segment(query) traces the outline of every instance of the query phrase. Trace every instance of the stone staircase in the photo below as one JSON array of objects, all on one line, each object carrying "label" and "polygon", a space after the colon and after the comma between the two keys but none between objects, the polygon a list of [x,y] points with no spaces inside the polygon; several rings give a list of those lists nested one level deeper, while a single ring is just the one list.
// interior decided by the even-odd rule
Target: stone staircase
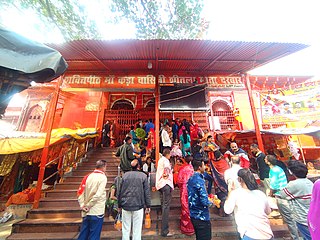
[{"label": "stone staircase", "polygon": [[[45,198],[40,200],[39,208],[30,210],[27,215],[26,219],[16,223],[13,225],[11,234],[7,239],[13,240],[24,239],[41,240],[45,239],[49,240],[60,239],[77,239],[81,224],[81,214],[76,196],[76,192],[83,177],[94,169],[96,160],[103,159],[107,159],[107,172],[108,182],[107,187],[109,188],[117,174],[117,167],[120,161],[114,155],[114,149],[107,149],[96,149],[88,154],[88,162],[83,162],[77,169],[72,172],[71,176],[66,177],[63,183],[56,184],[55,189],[46,193]],[[235,224],[232,217],[221,217],[215,214],[212,208],[211,212],[212,234],[214,240],[226,239],[227,240],[233,240],[238,239]],[[174,236],[169,238],[194,239],[194,236],[188,237],[182,234],[179,229],[180,219],[180,206],[179,189],[174,189],[170,214],[170,231],[174,233]],[[159,230],[161,227],[161,214],[159,209],[153,208],[151,212],[152,225],[150,229],[143,229],[143,239],[165,239],[160,236]],[[121,239],[121,232],[115,230],[113,226],[114,222],[105,216],[101,237],[101,239]],[[276,238],[288,236],[288,231],[286,225],[273,225],[273,229]]]}]

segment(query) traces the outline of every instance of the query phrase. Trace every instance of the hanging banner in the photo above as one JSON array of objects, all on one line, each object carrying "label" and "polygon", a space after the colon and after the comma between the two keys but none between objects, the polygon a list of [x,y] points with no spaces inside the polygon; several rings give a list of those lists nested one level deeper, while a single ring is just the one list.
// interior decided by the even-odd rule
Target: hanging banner
[{"label": "hanging banner", "polygon": [[263,123],[293,122],[300,121],[310,121],[319,119],[320,115],[320,86],[319,82],[314,82],[306,84],[294,86],[290,89],[274,91],[275,92],[265,92],[260,93],[261,107],[261,111]]},{"label": "hanging banner", "polygon": [[[110,75],[106,76],[88,75],[66,75],[63,79],[63,87],[66,88],[134,88],[138,89],[155,88],[155,78],[153,75],[139,76],[120,76]],[[241,77],[215,76],[199,76],[201,77],[172,75],[172,76],[159,75],[159,81],[160,85],[166,85],[175,84],[188,85],[207,84],[208,87],[213,88],[244,88]]]}]

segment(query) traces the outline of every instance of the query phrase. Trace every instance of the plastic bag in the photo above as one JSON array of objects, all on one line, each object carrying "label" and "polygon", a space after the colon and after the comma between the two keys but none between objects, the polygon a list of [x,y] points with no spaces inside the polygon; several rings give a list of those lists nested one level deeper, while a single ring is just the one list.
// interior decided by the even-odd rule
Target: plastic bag
[{"label": "plastic bag", "polygon": [[121,212],[119,212],[116,217],[114,221],[114,227],[116,230],[121,231],[122,229],[122,217]]}]

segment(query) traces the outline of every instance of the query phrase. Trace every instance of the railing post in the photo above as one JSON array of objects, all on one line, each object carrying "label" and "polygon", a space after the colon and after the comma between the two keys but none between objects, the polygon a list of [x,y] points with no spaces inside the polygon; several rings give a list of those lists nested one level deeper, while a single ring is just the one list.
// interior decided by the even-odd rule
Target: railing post
[{"label": "railing post", "polygon": [[160,122],[159,113],[160,101],[160,97],[159,90],[160,90],[158,74],[156,74],[155,93],[155,146],[156,150],[155,148],[156,155],[155,153],[156,161],[156,167],[157,165],[159,160],[160,146],[160,138],[159,140],[160,134],[159,135],[160,127]]}]

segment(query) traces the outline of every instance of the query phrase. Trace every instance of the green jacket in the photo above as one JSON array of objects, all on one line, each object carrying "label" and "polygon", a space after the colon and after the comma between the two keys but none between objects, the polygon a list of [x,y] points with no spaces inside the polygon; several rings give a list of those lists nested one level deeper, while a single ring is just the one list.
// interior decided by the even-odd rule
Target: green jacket
[{"label": "green jacket", "polygon": [[127,171],[131,171],[131,161],[135,159],[134,155],[133,154],[133,150],[132,146],[126,143],[123,144],[123,145],[118,148],[116,155],[118,157],[120,157],[120,166],[121,170],[125,172]]}]

